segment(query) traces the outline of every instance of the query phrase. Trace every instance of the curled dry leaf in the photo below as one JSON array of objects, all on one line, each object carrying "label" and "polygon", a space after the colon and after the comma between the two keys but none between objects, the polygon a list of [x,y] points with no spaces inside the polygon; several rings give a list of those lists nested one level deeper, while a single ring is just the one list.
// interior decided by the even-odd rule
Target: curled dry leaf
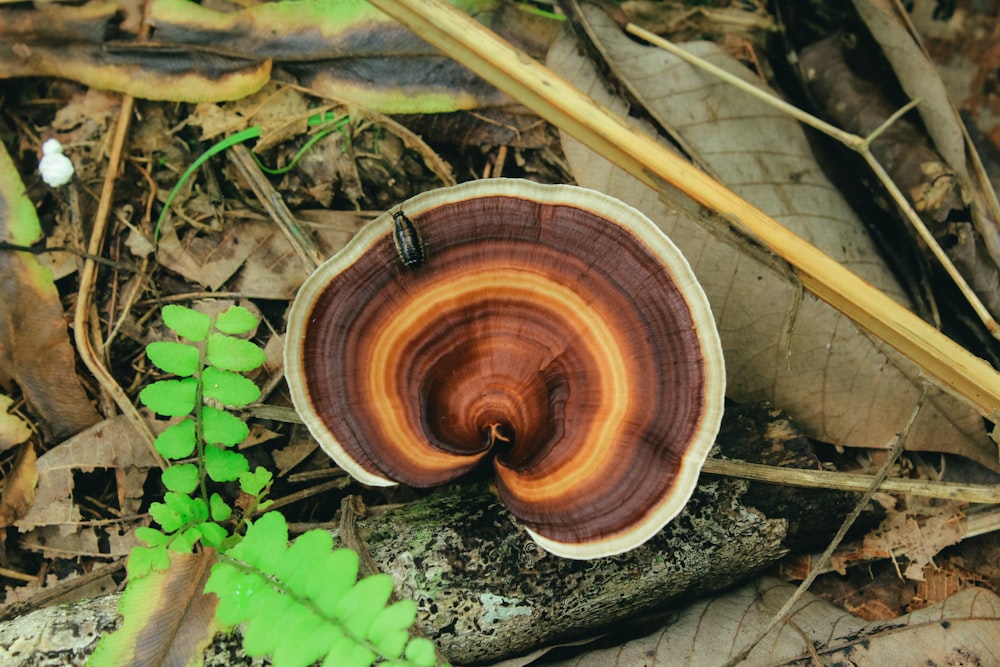
[{"label": "curled dry leaf", "polygon": [[[43,434],[58,439],[65,438],[96,422],[99,418],[76,375],[76,361],[70,343],[63,311],[51,273],[30,254],[0,250],[0,341],[0,385],[9,386],[13,381],[19,386],[30,408],[40,418]],[[27,196],[14,164],[4,147],[0,144],[0,240],[19,245],[33,245],[41,236],[41,228],[35,208]]]},{"label": "curled dry leaf", "polygon": [[0,502],[0,529],[5,528],[21,517],[29,510],[35,499],[35,489],[38,479],[36,468],[36,455],[33,443],[29,442],[22,447],[15,459],[12,470],[6,477]]},{"label": "curled dry leaf", "polygon": [[[818,655],[822,664],[885,665],[952,664],[995,664],[997,658],[995,639],[1000,633],[1000,597],[984,589],[967,589],[943,601],[894,620],[868,623],[807,592],[784,621],[765,636],[740,667],[791,664],[810,664],[810,656]],[[553,663],[562,667],[602,667],[606,665],[698,665],[702,667],[725,664],[755,638],[796,588],[769,577],[711,600],[700,601],[684,609],[673,623],[650,635],[612,648],[594,651],[572,660]]]},{"label": "curled dry leaf", "polygon": [[[745,240],[740,247],[712,233],[660,200],[657,193],[564,134],[563,146],[578,183],[623,199],[651,217],[685,253],[709,298],[717,319],[727,364],[729,397],[741,402],[769,401],[789,412],[811,436],[844,446],[888,447],[921,396],[922,377],[916,366],[881,342],[872,339],[847,318],[804,291],[788,271],[761,257]],[[636,85],[649,87],[659,113],[673,116],[696,150],[706,150],[721,171],[721,158],[731,159],[729,185],[775,217],[875,281],[882,275],[882,287],[897,295],[899,290],[864,238],[851,231],[841,240],[823,230],[838,225],[822,212],[846,209],[815,163],[793,152],[803,131],[791,121],[781,130],[783,138],[760,158],[747,152],[747,139],[758,131],[754,121],[777,123],[773,110],[762,110],[747,96],[733,99],[718,81],[698,72],[678,73],[689,66],[660,51],[631,42],[604,17],[589,12],[593,22],[603,21],[605,46],[614,46],[621,69],[634,75]],[[908,449],[954,452],[996,467],[996,447],[987,439],[979,414],[951,396],[933,388],[907,440]],[[592,64],[579,54],[574,40],[564,33],[549,52],[548,65],[600,102],[626,116],[625,102],[607,94]],[[723,109],[707,109],[701,100],[721,95],[730,118],[716,117]],[[711,56],[717,65],[728,59],[716,50]],[[739,64],[730,61],[726,69],[741,71]],[[706,54],[711,48],[701,45],[694,47]]]},{"label": "curled dry leaf", "polygon": [[31,429],[25,421],[15,414],[11,414],[9,410],[14,401],[8,396],[0,394],[0,451],[4,451],[27,440],[31,435]]},{"label": "curled dry leaf", "polygon": [[212,565],[217,561],[214,550],[206,549],[194,555],[167,550],[170,561],[169,567],[163,570],[155,570],[129,582],[129,589],[120,600],[119,611],[125,619],[117,632],[104,636],[87,663],[93,665],[202,665],[202,654],[216,632],[222,629],[214,615],[218,600],[215,595],[202,593]]}]

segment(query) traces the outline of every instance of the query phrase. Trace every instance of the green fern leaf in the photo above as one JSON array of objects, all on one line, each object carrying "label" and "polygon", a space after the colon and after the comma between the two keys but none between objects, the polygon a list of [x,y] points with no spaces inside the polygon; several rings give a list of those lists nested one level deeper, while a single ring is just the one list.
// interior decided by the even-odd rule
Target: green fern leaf
[{"label": "green fern leaf", "polygon": [[322,664],[322,667],[370,667],[377,658],[377,654],[370,649],[345,636],[340,640],[334,643],[328,655]]},{"label": "green fern leaf", "polygon": [[220,444],[227,447],[233,446],[243,441],[249,433],[249,428],[241,419],[230,413],[208,406],[204,406],[202,415],[203,428],[206,444]]},{"label": "green fern leaf", "polygon": [[433,667],[437,662],[435,646],[431,640],[421,637],[417,637],[410,640],[405,652],[406,659],[415,667]]},{"label": "green fern leaf", "polygon": [[313,570],[313,581],[309,583],[312,589],[311,598],[321,612],[327,617],[335,618],[340,601],[354,585],[357,579],[359,567],[359,559],[357,553],[350,549],[342,548],[329,553],[324,557],[316,561]]},{"label": "green fern leaf", "polygon": [[409,639],[409,628],[413,623],[416,617],[416,605],[412,600],[406,599],[397,602],[379,611],[368,634],[368,639],[379,652],[383,658],[396,659],[402,655]]},{"label": "green fern leaf", "polygon": [[211,518],[215,521],[220,522],[228,520],[232,515],[232,507],[229,506],[218,493],[213,493],[210,497],[210,506],[209,506]]},{"label": "green fern leaf", "polygon": [[215,327],[220,331],[227,334],[244,334],[253,330],[258,325],[258,320],[254,314],[246,308],[239,306],[232,306],[225,311],[217,316],[215,323]]},{"label": "green fern leaf", "polygon": [[135,547],[130,551],[127,563],[128,576],[133,579],[142,577],[152,571],[162,571],[168,568],[170,563],[169,557],[165,545],[147,547]]},{"label": "green fern leaf", "polygon": [[203,376],[203,396],[213,398],[226,406],[241,407],[247,405],[259,399],[260,395],[260,390],[255,383],[243,376],[233,372],[222,370],[209,366],[204,369]]},{"label": "green fern leaf", "polygon": [[240,486],[242,491],[247,494],[253,496],[258,496],[271,481],[273,477],[270,471],[260,466],[258,466],[252,473],[248,472],[240,476]]},{"label": "green fern leaf", "polygon": [[288,531],[284,516],[277,512],[269,512],[260,517],[249,526],[243,540],[227,552],[227,555],[269,575],[274,575],[287,548],[288,538]]},{"label": "green fern leaf", "polygon": [[188,463],[189,464],[174,465],[169,467],[163,471],[161,479],[164,485],[168,490],[183,494],[190,494],[197,488],[199,481],[199,471],[196,465]]},{"label": "green fern leaf", "polygon": [[147,356],[154,365],[166,372],[182,377],[188,377],[193,375],[198,371],[200,352],[198,348],[184,343],[164,341],[156,341],[148,344],[146,350]]},{"label": "green fern leaf", "polygon": [[[321,574],[331,569],[326,562],[333,554],[333,538],[324,530],[310,530],[299,536],[282,556],[274,574],[293,595],[309,599],[327,583]],[[356,560],[354,570],[345,573],[349,578],[345,587],[343,581],[337,582],[344,593],[352,586],[357,578]]]},{"label": "green fern leaf", "polygon": [[237,452],[222,449],[213,445],[207,445],[205,449],[205,471],[213,481],[220,482],[234,481],[249,470],[249,464],[245,456]]},{"label": "green fern leaf", "polygon": [[367,637],[370,630],[378,614],[386,605],[392,592],[393,583],[391,577],[385,574],[375,574],[359,581],[342,599],[337,607],[336,617],[342,621],[348,635],[354,637]]},{"label": "green fern leaf", "polygon": [[331,646],[330,638],[326,634],[326,627],[323,619],[316,614],[308,613],[298,618],[295,623],[289,623],[273,651],[272,660],[274,667],[298,667],[304,665],[311,665],[328,654]]},{"label": "green fern leaf", "polygon": [[193,527],[200,534],[200,541],[203,545],[218,549],[228,537],[229,535],[225,528],[216,523],[210,522],[205,522]]},{"label": "green fern leaf", "polygon": [[[249,526],[243,541],[229,550],[223,561],[214,566],[204,590],[218,595],[217,619],[228,625],[245,622],[243,649],[251,656],[271,655],[275,667],[305,667],[322,658],[324,665],[368,667],[378,659],[409,667],[420,667],[426,662],[427,646],[410,639],[408,630],[416,615],[416,605],[409,599],[386,606],[393,589],[392,578],[381,573],[357,582],[358,555],[349,549],[333,549],[333,539],[323,531],[308,531],[288,546],[287,526],[283,516],[274,512],[264,515]],[[434,665],[434,649],[430,645],[430,665]],[[403,660],[404,651],[414,657]]]},{"label": "green fern leaf", "polygon": [[183,416],[189,414],[194,408],[198,381],[194,378],[186,378],[182,380],[161,380],[148,385],[140,392],[139,397],[141,402],[156,413],[166,416]]},{"label": "green fern leaf", "polygon": [[166,533],[173,533],[180,529],[185,523],[179,512],[171,508],[164,503],[154,502],[149,506],[149,512],[151,516],[162,528]]},{"label": "green fern leaf", "polygon": [[256,593],[262,587],[268,585],[261,575],[250,572],[246,572],[227,562],[218,562],[212,566],[210,575],[204,589],[206,593],[215,593],[219,600],[216,611],[216,617],[224,626],[236,626],[253,616]]},{"label": "green fern leaf", "polygon": [[141,526],[136,528],[134,533],[137,539],[149,547],[154,547],[163,546],[167,544],[171,538],[159,530],[145,526]]},{"label": "green fern leaf", "polygon": [[280,643],[283,635],[292,624],[300,622],[308,618],[308,613],[296,604],[294,600],[275,590],[270,584],[256,593],[258,600],[255,605],[255,613],[245,625],[243,647],[247,655],[258,656],[273,654]]},{"label": "green fern leaf", "polygon": [[211,326],[211,317],[205,314],[186,307],[173,304],[167,304],[162,309],[161,314],[165,325],[181,336],[193,342],[201,342],[206,336]]},{"label": "green fern leaf", "polygon": [[193,553],[195,545],[201,540],[202,535],[199,529],[200,525],[193,525],[179,532],[169,546],[169,550],[181,553]]},{"label": "green fern leaf", "polygon": [[207,352],[207,359],[214,367],[232,371],[249,371],[259,367],[266,361],[266,355],[262,349],[250,341],[222,334],[214,333],[208,337]]},{"label": "green fern leaf", "polygon": [[156,450],[164,457],[170,459],[179,459],[188,457],[192,455],[196,446],[195,423],[193,419],[186,419],[176,424],[172,425],[159,434],[154,442]]}]

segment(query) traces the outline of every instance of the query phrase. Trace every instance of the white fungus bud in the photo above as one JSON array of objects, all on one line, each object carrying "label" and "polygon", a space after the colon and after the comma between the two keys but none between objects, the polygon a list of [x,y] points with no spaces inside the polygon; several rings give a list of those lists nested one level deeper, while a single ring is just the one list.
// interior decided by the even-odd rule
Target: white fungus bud
[{"label": "white fungus bud", "polygon": [[71,160],[63,154],[63,145],[55,138],[45,141],[42,147],[43,156],[39,164],[39,171],[43,179],[49,186],[57,188],[69,182],[74,174],[74,166]]}]

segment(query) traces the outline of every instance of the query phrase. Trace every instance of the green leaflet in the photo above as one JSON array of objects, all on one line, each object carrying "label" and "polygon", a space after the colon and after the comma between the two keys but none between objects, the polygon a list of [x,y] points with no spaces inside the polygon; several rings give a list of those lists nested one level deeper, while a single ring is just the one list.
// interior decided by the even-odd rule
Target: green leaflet
[{"label": "green leaflet", "polygon": [[165,416],[180,416],[189,414],[195,408],[196,394],[198,382],[195,378],[186,378],[182,380],[162,380],[149,385],[140,392],[139,398],[142,403],[155,412]]},{"label": "green leaflet", "polygon": [[188,377],[197,372],[199,364],[199,351],[197,347],[177,342],[157,341],[149,344],[146,349],[147,355],[154,365],[166,372],[183,377]]},{"label": "green leaflet", "polygon": [[251,311],[241,306],[233,306],[217,316],[215,322],[215,328],[219,331],[223,333],[232,335],[245,334],[249,333],[256,328],[258,321]]},{"label": "green leaflet", "polygon": [[207,353],[209,363],[218,368],[233,371],[247,371],[255,369],[266,361],[266,355],[261,348],[249,341],[220,333],[213,333],[208,337]]},{"label": "green leaflet", "polygon": [[200,342],[204,339],[212,325],[211,317],[205,314],[183,306],[170,304],[163,307],[161,314],[165,325],[182,337],[192,342]]},{"label": "green leaflet", "polygon": [[228,412],[209,406],[204,406],[202,414],[202,421],[204,437],[207,444],[219,444],[226,447],[231,447],[243,441],[249,434],[249,429],[242,420]]},{"label": "green leaflet", "polygon": [[[270,512],[250,523],[241,537],[242,523],[235,523],[233,509],[211,485],[236,481],[252,501],[244,509],[247,518],[266,508],[272,474],[259,466],[251,473],[247,459],[233,447],[247,437],[249,429],[240,418],[215,405],[243,406],[260,398],[258,386],[240,374],[262,364],[266,356],[257,345],[239,336],[255,330],[258,322],[248,309],[233,307],[214,317],[178,305],[163,308],[163,322],[186,342],[156,342],[146,346],[149,359],[161,370],[183,378],[155,381],[140,392],[140,401],[160,414],[183,418],[156,437],[156,450],[173,463],[160,477],[167,490],[161,502],[152,502],[148,512],[161,529],[139,527],[135,536],[147,546],[133,548],[128,561],[129,582],[119,607],[125,617],[122,630],[103,637],[88,665],[146,664],[151,655],[145,647],[151,635],[167,650],[177,652],[183,664],[201,665],[201,650],[216,629],[245,622],[244,649],[251,656],[269,655],[277,667],[304,667],[319,661],[332,667],[368,666],[379,661],[399,667],[431,667],[437,661],[433,645],[426,639],[409,637],[417,607],[410,599],[389,604],[394,584],[386,574],[358,580],[358,554],[348,549],[335,549],[331,535],[321,530],[309,531],[290,543],[286,521],[280,513]],[[213,621],[200,623],[209,632],[190,649],[176,647],[168,626],[177,618],[196,613],[193,598],[176,598],[187,574],[177,568],[199,569],[205,582],[203,591],[214,606]],[[155,599],[159,613],[149,614],[148,599]],[[208,575],[205,557],[218,557]]]},{"label": "green leaflet", "polygon": [[272,511],[250,525],[242,542],[229,550],[213,568],[204,590],[218,595],[217,619],[228,626],[245,622],[244,649],[251,656],[271,655],[276,667],[304,667],[322,658],[329,665],[370,665],[377,659],[393,661],[393,665],[430,666],[435,664],[434,646],[424,639],[411,639],[408,631],[416,616],[416,605],[408,599],[387,606],[394,585],[389,575],[377,574],[357,581],[358,555],[349,549],[334,549],[331,535],[319,530],[306,532],[289,545],[287,527],[283,515]]},{"label": "green leaflet", "polygon": [[196,446],[195,424],[194,420],[189,418],[167,428],[158,436],[154,442],[155,447],[162,456],[169,459],[181,459],[192,455]]}]

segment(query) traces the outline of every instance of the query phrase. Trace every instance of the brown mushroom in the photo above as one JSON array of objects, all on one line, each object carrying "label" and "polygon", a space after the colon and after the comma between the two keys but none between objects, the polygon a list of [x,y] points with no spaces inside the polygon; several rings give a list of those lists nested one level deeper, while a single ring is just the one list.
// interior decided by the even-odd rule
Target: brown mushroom
[{"label": "brown mushroom", "polygon": [[[303,285],[290,312],[285,353],[286,374],[295,406],[315,438],[340,466],[366,485],[436,486],[457,478],[492,456],[499,496],[541,547],[567,558],[594,558],[624,552],[648,540],[686,504],[718,429],[723,407],[725,377],[720,343],[708,302],[683,256],[653,223],[633,208],[598,192],[572,187],[494,178],[420,194],[365,226],[341,252],[320,267]],[[405,215],[407,237],[401,244],[392,213]]]}]

